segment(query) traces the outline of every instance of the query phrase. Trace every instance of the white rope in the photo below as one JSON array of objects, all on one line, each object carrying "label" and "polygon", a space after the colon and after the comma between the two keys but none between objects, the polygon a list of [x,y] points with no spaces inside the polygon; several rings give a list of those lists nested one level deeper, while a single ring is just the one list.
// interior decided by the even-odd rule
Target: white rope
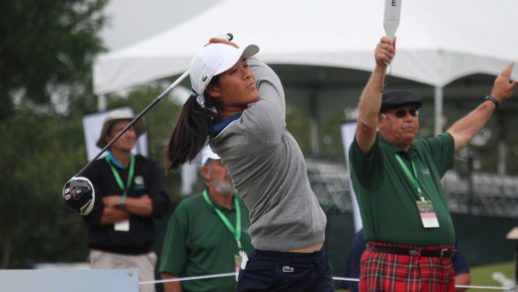
[{"label": "white rope", "polygon": [[495,290],[502,290],[507,291],[510,289],[505,287],[492,286],[488,286],[472,285],[455,285],[456,288],[469,288],[478,289]]},{"label": "white rope", "polygon": [[342,281],[357,282],[359,282],[359,279],[355,278],[341,277],[333,277],[333,280]]},{"label": "white rope", "polygon": [[[160,283],[175,282],[206,279],[214,278],[234,276],[235,277],[238,273],[233,272],[231,273],[226,273],[216,274],[201,276],[194,276],[181,278],[165,279],[166,280],[146,281],[140,282],[137,284],[142,285]],[[500,290],[504,291],[510,288],[495,286],[491,286],[469,285],[455,285],[456,288],[480,289],[493,290]],[[333,280],[340,281],[359,282],[359,278],[337,277],[332,277]]]},{"label": "white rope", "polygon": [[210,275],[200,276],[195,276],[180,278],[167,279],[165,280],[149,281],[139,282],[139,285],[151,284],[158,283],[175,282],[182,281],[199,280],[204,279],[215,278],[232,276],[236,276],[237,274],[236,272],[232,272],[230,273],[214,274]]}]

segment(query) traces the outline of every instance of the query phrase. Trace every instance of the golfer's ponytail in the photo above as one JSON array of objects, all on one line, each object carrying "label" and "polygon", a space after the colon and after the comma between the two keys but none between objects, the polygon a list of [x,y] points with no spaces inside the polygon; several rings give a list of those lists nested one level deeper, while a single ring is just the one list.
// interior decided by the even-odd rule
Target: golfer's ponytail
[{"label": "golfer's ponytail", "polygon": [[211,109],[200,106],[196,100],[196,95],[191,95],[185,103],[182,109],[176,125],[172,132],[168,143],[164,149],[164,157],[167,171],[175,171],[184,163],[188,161],[192,161],[205,145],[209,135],[209,129],[217,118],[217,114]]}]

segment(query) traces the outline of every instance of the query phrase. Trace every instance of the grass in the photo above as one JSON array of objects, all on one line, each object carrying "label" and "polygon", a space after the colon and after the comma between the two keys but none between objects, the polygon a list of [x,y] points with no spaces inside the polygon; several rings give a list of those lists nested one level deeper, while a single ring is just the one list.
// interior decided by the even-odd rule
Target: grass
[{"label": "grass", "polygon": [[[513,279],[514,277],[514,262],[507,262],[503,263],[499,263],[495,264],[472,267],[471,270],[471,279],[472,285],[491,286],[500,286],[502,284],[492,279],[492,274],[495,272],[500,272],[504,274],[506,278]],[[481,291],[480,289],[476,289],[476,291]],[[471,291],[475,291],[473,288]]]}]

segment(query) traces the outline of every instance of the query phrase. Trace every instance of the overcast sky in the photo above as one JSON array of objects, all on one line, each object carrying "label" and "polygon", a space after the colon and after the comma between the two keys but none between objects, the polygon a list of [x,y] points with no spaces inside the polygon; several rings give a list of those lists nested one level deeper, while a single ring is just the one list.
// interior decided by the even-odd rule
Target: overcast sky
[{"label": "overcast sky", "polygon": [[223,0],[111,0],[106,8],[105,13],[110,19],[101,34],[104,41],[105,45],[110,51],[122,48],[144,39],[172,27],[177,24],[187,20],[202,11]]}]

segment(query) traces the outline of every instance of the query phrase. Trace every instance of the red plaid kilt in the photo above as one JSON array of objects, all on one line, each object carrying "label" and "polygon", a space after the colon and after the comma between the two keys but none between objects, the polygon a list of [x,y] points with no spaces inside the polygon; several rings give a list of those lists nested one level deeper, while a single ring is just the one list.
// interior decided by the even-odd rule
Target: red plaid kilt
[{"label": "red plaid kilt", "polygon": [[[366,292],[381,291],[386,292],[391,291],[395,291],[399,292],[404,291],[411,292],[415,291],[424,292],[444,292],[455,291],[454,270],[451,258],[430,257],[403,255],[378,252],[367,249],[362,255],[359,287],[359,291]],[[389,246],[402,248],[429,249],[434,250],[444,248],[453,249],[453,246],[414,247],[402,245],[394,245],[375,242],[369,242],[369,246]]]}]

